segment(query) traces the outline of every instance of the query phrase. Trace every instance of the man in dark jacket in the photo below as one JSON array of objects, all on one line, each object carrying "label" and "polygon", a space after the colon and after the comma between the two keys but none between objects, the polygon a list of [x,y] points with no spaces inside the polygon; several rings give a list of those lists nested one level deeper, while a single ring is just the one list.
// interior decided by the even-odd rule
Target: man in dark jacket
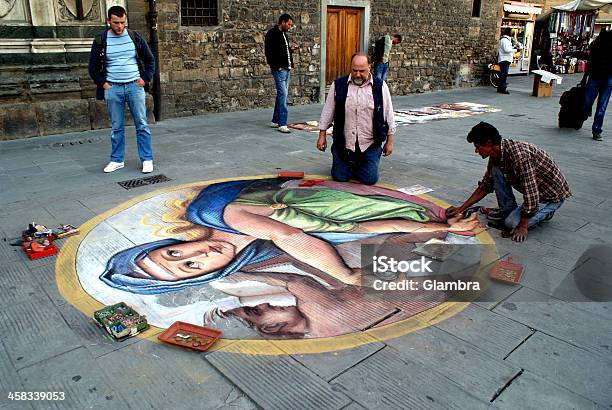
[{"label": "man in dark jacket", "polygon": [[597,104],[592,127],[593,140],[602,141],[602,127],[606,109],[612,90],[612,31],[603,31],[592,44],[585,74],[582,81],[584,85],[586,81],[585,104],[586,112],[591,112],[592,106],[598,95]]},{"label": "man in dark jacket", "polygon": [[290,71],[293,67],[293,61],[292,54],[293,50],[297,48],[297,44],[290,42],[287,33],[293,26],[293,18],[288,14],[284,14],[279,17],[278,22],[275,26],[268,31],[265,37],[265,52],[266,60],[271,69],[275,81],[276,89],[276,97],[274,111],[271,123],[271,128],[277,128],[279,132],[290,133],[287,123],[288,111],[287,105],[288,85],[290,77]]},{"label": "man in dark jacket", "polygon": [[124,167],[125,135],[124,119],[125,104],[127,103],[133,118],[136,129],[137,143],[143,173],[149,173],[153,171],[153,159],[151,143],[151,133],[147,122],[145,98],[145,87],[152,79],[155,69],[155,60],[150,48],[140,34],[126,28],[126,10],[120,6],[113,6],[108,11],[107,23],[110,28],[96,37],[92,45],[89,62],[89,73],[97,86],[96,98],[100,100],[106,100],[108,113],[112,124],[111,142],[112,146],[110,161],[103,171],[108,173]]}]

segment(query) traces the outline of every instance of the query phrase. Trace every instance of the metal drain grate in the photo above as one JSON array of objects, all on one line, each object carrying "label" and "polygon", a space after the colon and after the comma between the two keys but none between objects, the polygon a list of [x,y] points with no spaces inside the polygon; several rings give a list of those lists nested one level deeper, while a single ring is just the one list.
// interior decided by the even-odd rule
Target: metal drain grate
[{"label": "metal drain grate", "polygon": [[171,181],[171,179],[162,174],[151,176],[118,182],[118,184],[127,190],[147,185],[150,185],[164,182]]},{"label": "metal drain grate", "polygon": [[53,148],[59,148],[72,146],[76,146],[85,144],[89,144],[98,143],[104,140],[100,137],[96,137],[94,138],[87,138],[78,140],[66,141],[51,144],[52,149]]}]

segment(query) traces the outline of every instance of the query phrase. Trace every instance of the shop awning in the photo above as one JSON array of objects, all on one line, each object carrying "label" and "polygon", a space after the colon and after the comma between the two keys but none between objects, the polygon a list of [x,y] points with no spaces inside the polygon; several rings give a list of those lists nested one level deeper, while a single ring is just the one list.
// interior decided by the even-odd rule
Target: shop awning
[{"label": "shop awning", "polygon": [[606,13],[612,13],[612,0],[574,0],[566,4],[552,7],[554,9],[564,11],[579,11],[600,10]]},{"label": "shop awning", "polygon": [[541,7],[537,7],[529,3],[504,3],[504,11],[517,13],[528,14],[539,14],[543,11]]}]

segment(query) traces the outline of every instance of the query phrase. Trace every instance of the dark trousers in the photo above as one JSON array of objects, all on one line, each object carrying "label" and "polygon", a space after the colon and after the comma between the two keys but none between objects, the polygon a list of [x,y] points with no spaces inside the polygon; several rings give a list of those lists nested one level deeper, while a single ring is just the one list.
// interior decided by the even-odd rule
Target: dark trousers
[{"label": "dark trousers", "polygon": [[361,152],[357,143],[355,152],[348,150],[343,146],[338,148],[337,144],[333,144],[331,149],[333,160],[331,173],[332,177],[335,181],[344,182],[352,178],[355,178],[365,185],[373,185],[378,181],[379,175],[378,171],[380,160],[382,153],[382,148],[376,144],[371,145],[365,152]]},{"label": "dark trousers", "polygon": [[507,79],[510,63],[509,61],[503,61],[498,63],[501,69],[500,74],[500,83],[497,89],[498,92],[501,92],[506,91],[507,85]]}]

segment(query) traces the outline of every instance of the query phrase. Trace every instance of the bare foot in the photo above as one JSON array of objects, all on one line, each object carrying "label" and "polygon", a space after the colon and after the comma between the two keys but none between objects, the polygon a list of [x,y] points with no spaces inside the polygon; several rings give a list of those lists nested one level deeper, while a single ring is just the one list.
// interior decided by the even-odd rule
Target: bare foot
[{"label": "bare foot", "polygon": [[463,219],[459,218],[459,219],[452,218],[448,220],[450,226],[449,231],[470,231],[476,228],[479,224],[476,214],[472,214],[467,218]]},{"label": "bare foot", "polygon": [[451,218],[448,218],[447,223],[450,225],[452,225],[458,222],[463,221],[470,221],[476,219],[477,219],[477,217],[476,213],[472,213],[471,215],[464,219],[461,214],[455,216]]}]

